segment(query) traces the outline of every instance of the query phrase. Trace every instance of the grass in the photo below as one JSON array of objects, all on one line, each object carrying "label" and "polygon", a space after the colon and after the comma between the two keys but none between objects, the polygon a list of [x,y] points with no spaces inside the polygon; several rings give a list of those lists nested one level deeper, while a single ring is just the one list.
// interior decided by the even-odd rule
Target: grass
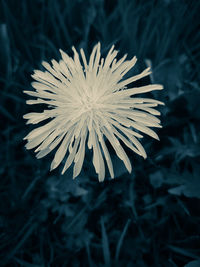
[{"label": "grass", "polygon": [[[200,181],[198,175],[200,171],[200,115],[199,108],[200,90],[199,61],[200,57],[199,48],[200,35],[198,30],[200,22],[199,18],[200,5],[198,1],[171,0],[143,1],[118,0],[114,1],[92,0],[61,1],[49,0],[21,1],[1,0],[0,5],[0,130],[0,157],[1,161],[0,170],[0,266],[23,266],[27,267],[46,266],[167,266],[183,266],[194,261],[195,266],[199,266],[200,256]],[[160,143],[146,138],[143,142],[149,158],[145,161],[128,151],[134,170],[130,176],[112,154],[116,173],[116,180],[107,179],[104,183],[99,184],[91,165],[91,154],[86,155],[84,169],[80,176],[73,182],[71,169],[62,177],[59,169],[49,172],[52,154],[38,161],[32,152],[25,150],[23,138],[31,128],[26,126],[22,116],[32,109],[25,104],[26,96],[21,92],[30,88],[32,71],[41,68],[42,60],[59,59],[59,47],[71,55],[71,46],[84,49],[89,56],[92,46],[99,41],[102,43],[102,54],[106,53],[111,45],[115,43],[120,55],[127,53],[129,58],[135,54],[138,58],[138,65],[130,74],[137,72],[150,63],[153,70],[152,81],[164,84],[165,90],[161,93],[152,93],[156,98],[166,103],[165,107],[160,108],[163,128],[159,131]]]}]

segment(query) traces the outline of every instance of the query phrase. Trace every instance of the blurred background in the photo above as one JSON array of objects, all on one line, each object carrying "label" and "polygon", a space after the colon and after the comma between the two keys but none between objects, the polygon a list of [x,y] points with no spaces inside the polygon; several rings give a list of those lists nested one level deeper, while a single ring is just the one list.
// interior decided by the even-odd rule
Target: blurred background
[{"label": "blurred background", "polygon": [[[200,89],[199,61],[200,57],[200,2],[183,0],[63,0],[19,0],[0,0],[0,184],[0,266],[19,266],[32,267],[55,266],[113,266],[160,267],[176,266],[195,267],[200,266]],[[49,168],[54,152],[40,160],[36,159],[33,151],[26,151],[23,139],[33,127],[26,124],[22,117],[25,113],[35,110],[35,107],[26,105],[27,96],[21,91],[31,89],[31,75],[34,69],[41,69],[41,61],[60,58],[59,48],[72,55],[71,49],[73,45],[78,49],[83,48],[88,57],[92,48],[99,40],[102,45],[102,55],[106,54],[113,43],[119,51],[119,57],[128,52],[128,59],[135,55],[139,58],[136,67],[129,72],[128,76],[139,72],[148,66],[152,67],[153,73],[150,78],[143,79],[142,83],[160,83],[164,85],[165,90],[148,94],[153,98],[165,102],[165,106],[160,108],[163,129],[156,130],[160,138],[160,142],[146,137],[141,140],[149,158],[144,160],[127,149],[134,170],[130,175],[112,151],[116,179],[111,180],[108,174],[104,183],[99,183],[91,162],[91,153],[87,152],[83,170],[77,179],[72,181],[72,170],[67,171],[64,175],[60,175],[62,166],[50,173]]]}]

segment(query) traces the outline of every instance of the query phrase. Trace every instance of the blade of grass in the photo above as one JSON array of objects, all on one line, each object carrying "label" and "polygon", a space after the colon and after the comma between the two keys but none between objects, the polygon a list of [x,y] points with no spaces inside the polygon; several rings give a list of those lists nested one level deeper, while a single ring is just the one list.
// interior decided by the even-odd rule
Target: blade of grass
[{"label": "blade of grass", "polygon": [[39,264],[35,264],[29,263],[26,261],[16,258],[14,258],[15,261],[19,264],[20,264],[21,267],[40,267],[45,266],[43,264],[37,265]]},{"label": "blade of grass", "polygon": [[67,25],[65,24],[65,20],[64,16],[61,16],[62,12],[61,13],[59,5],[55,2],[54,3],[53,1],[54,5],[55,16],[57,16],[58,22],[62,31],[63,31],[64,36],[67,43],[66,42],[66,47],[70,46],[72,45],[71,40],[69,33],[67,29]]},{"label": "blade of grass", "polygon": [[9,261],[9,260],[13,258],[13,257],[17,252],[23,245],[33,232],[37,226],[36,222],[35,224],[32,225],[23,236],[22,238],[11,252],[10,252],[5,261],[3,264],[6,265]]},{"label": "blade of grass", "polygon": [[13,122],[15,121],[15,118],[11,115],[13,114],[11,114],[6,110],[8,109],[6,109],[2,106],[0,106],[0,114],[4,115],[5,117],[9,119]]},{"label": "blade of grass", "polygon": [[129,219],[128,219],[121,234],[116,248],[115,261],[117,262],[119,258],[120,250],[125,236],[129,226],[131,220]]},{"label": "blade of grass", "polygon": [[79,218],[79,221],[82,215],[83,215],[85,210],[86,210],[86,207],[84,207],[71,221],[66,228],[66,231],[70,229]]},{"label": "blade of grass", "polygon": [[20,45],[20,50],[24,52],[23,53],[27,55],[28,59],[33,62],[33,58],[31,53],[29,49],[28,48],[27,43],[23,35],[23,31],[20,28],[19,23],[9,8],[8,2],[7,4],[6,1],[3,0],[2,3],[2,8],[6,23],[8,32],[10,38],[10,42],[16,47],[18,47],[18,42]]},{"label": "blade of grass", "polygon": [[6,62],[5,66],[5,68],[3,64],[3,66],[5,73],[6,78],[9,79],[12,72],[11,56],[10,49],[10,40],[8,35],[7,26],[6,24],[0,24],[0,38],[1,48],[0,55],[2,59],[2,61]]},{"label": "blade of grass", "polygon": [[200,257],[194,254],[189,251],[185,250],[185,249],[170,245],[168,245],[168,249],[169,247],[172,251],[181,255],[195,259],[200,259]]},{"label": "blade of grass", "polygon": [[36,175],[36,177],[30,184],[26,189],[22,197],[23,200],[26,198],[29,193],[34,187],[37,182],[40,178],[39,174],[37,177]]},{"label": "blade of grass", "polygon": [[86,247],[87,255],[88,259],[89,267],[93,267],[94,265],[93,261],[92,260],[90,250],[89,241],[86,242]]},{"label": "blade of grass", "polygon": [[108,238],[106,231],[103,217],[101,217],[101,225],[102,241],[102,245],[104,258],[105,266],[107,267],[111,266],[110,263],[111,262],[110,257],[109,243]]}]

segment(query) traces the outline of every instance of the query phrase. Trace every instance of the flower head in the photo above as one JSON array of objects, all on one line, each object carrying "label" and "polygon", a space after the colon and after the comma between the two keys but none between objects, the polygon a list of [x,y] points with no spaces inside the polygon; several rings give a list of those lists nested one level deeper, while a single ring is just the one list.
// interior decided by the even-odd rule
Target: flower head
[{"label": "flower head", "polygon": [[23,91],[27,94],[37,99],[27,101],[27,104],[45,104],[49,107],[41,113],[29,113],[23,116],[28,120],[26,124],[36,124],[48,120],[43,126],[38,127],[30,132],[24,139],[28,141],[25,148],[30,149],[35,148],[37,158],[42,158],[57,147],[57,151],[51,164],[51,170],[56,168],[63,160],[67,154],[62,175],[74,161],[73,177],[78,176],[82,168],[85,155],[85,146],[93,150],[93,164],[98,175],[99,181],[103,181],[105,176],[105,162],[107,163],[108,169],[112,178],[114,178],[114,172],[111,158],[105,141],[108,140],[114,149],[117,155],[124,163],[130,173],[132,169],[130,161],[121,143],[123,143],[132,150],[141,156],[146,157],[145,150],[138,140],[144,133],[154,138],[159,139],[157,135],[150,127],[160,127],[160,120],[154,116],[161,114],[153,108],[163,103],[153,99],[136,97],[137,94],[163,89],[162,85],[154,84],[126,89],[127,85],[150,74],[150,68],[145,69],[142,73],[124,80],[121,79],[135,64],[137,60],[135,56],[130,60],[126,60],[126,55],[119,60],[116,59],[117,53],[113,44],[105,59],[101,58],[99,42],[93,49],[88,63],[82,49],[80,50],[81,60],[74,46],[72,49],[74,53],[74,58],[69,57],[66,53],[61,50],[62,59],[58,62],[52,59],[52,66],[46,62],[41,63],[46,70],[44,71],[36,70],[32,76],[36,81],[32,83],[34,91]]}]

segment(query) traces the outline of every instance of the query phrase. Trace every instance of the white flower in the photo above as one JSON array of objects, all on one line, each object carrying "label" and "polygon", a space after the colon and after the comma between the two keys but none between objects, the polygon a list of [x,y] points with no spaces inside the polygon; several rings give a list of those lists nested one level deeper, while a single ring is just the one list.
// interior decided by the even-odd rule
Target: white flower
[{"label": "white flower", "polygon": [[36,91],[25,91],[23,92],[37,99],[27,101],[27,104],[46,104],[49,108],[40,113],[29,113],[23,116],[28,119],[27,124],[36,124],[43,121],[48,120],[47,123],[31,131],[24,139],[27,139],[26,149],[36,148],[37,158],[41,158],[51,152],[54,148],[58,147],[51,165],[51,170],[55,169],[62,161],[67,153],[67,158],[62,173],[63,174],[74,161],[73,178],[79,175],[82,168],[85,155],[85,148],[87,143],[89,149],[93,149],[93,162],[99,181],[103,181],[105,177],[105,161],[106,161],[111,177],[114,178],[114,172],[112,162],[105,140],[108,140],[114,149],[117,155],[124,163],[130,173],[132,169],[130,161],[121,144],[122,143],[141,156],[146,158],[146,154],[144,149],[137,138],[142,138],[141,132],[159,140],[157,134],[148,127],[160,127],[160,120],[153,115],[161,115],[154,107],[163,103],[154,99],[144,98],[137,98],[135,95],[155,90],[159,90],[164,89],[162,85],[154,84],[126,89],[127,85],[150,74],[150,68],[145,69],[142,73],[122,81],[123,76],[134,66],[137,60],[136,57],[125,61],[127,55],[117,61],[116,57],[118,52],[112,46],[105,59],[101,58],[100,49],[100,42],[93,49],[88,63],[83,50],[80,50],[81,58],[74,47],[72,49],[74,53],[74,58],[70,57],[60,49],[62,59],[58,62],[52,59],[52,66],[46,62],[41,63],[47,71],[42,71],[36,70],[32,76],[36,81],[31,84]]}]

